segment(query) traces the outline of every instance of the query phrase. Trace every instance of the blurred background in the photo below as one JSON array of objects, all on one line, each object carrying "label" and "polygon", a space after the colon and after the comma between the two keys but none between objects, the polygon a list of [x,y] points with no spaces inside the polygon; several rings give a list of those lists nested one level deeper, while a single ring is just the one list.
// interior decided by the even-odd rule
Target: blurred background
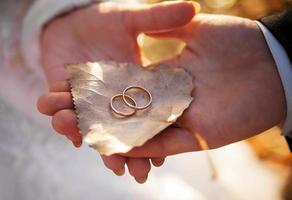
[{"label": "blurred background", "polygon": [[[201,8],[201,12],[207,13],[220,14],[237,15],[235,16],[247,17],[253,19],[261,18],[262,17],[282,10],[290,4],[291,6],[291,1],[289,0],[197,0],[192,2],[198,2],[199,3]],[[162,2],[162,0],[144,0],[149,3],[153,3]]]},{"label": "blurred background", "polygon": [[[215,200],[292,200],[292,157],[284,140],[281,136],[279,128],[274,128],[260,135],[245,141],[230,145],[220,149],[209,151],[210,162],[205,152],[199,152],[184,154],[168,158],[163,168],[154,168],[150,174],[148,182],[143,185],[138,185],[130,176],[116,177],[104,167],[97,153],[91,150],[85,145],[79,150],[73,149],[71,145],[49,127],[50,123],[48,119],[37,114],[30,115],[29,113],[37,113],[34,108],[26,107],[26,101],[32,101],[40,91],[45,90],[45,86],[40,84],[39,80],[32,79],[30,71],[25,69],[19,72],[20,68],[24,68],[19,50],[19,34],[23,18],[32,0],[1,0],[0,5],[0,63],[0,200],[62,200],[66,199],[75,200],[92,199],[111,200]],[[267,15],[279,12],[291,5],[291,1],[274,0],[198,0],[198,10],[205,13],[224,14],[233,15],[257,19]],[[160,41],[140,35],[139,40],[146,63],[157,62],[162,59],[170,57],[181,50],[184,45],[173,41]],[[156,3],[161,1],[154,0],[144,1],[140,0],[140,3]],[[218,177],[212,180],[211,176],[215,171]],[[124,2],[138,2],[138,0],[120,0]]]}]

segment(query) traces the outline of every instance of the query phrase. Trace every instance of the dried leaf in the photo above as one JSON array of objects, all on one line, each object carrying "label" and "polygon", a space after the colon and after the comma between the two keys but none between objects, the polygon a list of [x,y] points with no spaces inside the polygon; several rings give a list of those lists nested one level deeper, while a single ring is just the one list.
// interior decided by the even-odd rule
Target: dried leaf
[{"label": "dried leaf", "polygon": [[[187,72],[180,68],[172,68],[165,65],[158,65],[151,68],[144,68],[138,65],[126,63],[118,63],[110,61],[99,61],[101,62],[72,65],[68,65],[66,68],[70,75],[70,82],[72,89],[72,93],[76,111],[78,118],[79,128],[84,136],[84,140],[103,155],[111,155],[117,153],[126,153],[134,147],[140,146],[164,129],[176,121],[176,120],[190,104],[192,100],[191,93],[193,89],[192,78]],[[131,85],[136,85],[145,87],[150,91],[153,97],[153,103],[148,109],[139,111],[133,116],[126,118],[117,118],[112,112],[109,106],[110,100],[112,96],[122,93],[124,89]],[[139,106],[148,100],[146,95],[142,95],[137,92],[132,94]]]}]

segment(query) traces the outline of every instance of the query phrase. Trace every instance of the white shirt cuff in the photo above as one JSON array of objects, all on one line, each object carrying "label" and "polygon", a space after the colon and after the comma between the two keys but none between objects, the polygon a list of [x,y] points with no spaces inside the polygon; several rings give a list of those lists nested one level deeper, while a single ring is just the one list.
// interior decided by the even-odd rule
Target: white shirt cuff
[{"label": "white shirt cuff", "polygon": [[31,68],[34,73],[39,77],[45,80],[45,76],[42,69],[41,57],[40,40],[42,29],[44,25],[58,15],[64,12],[69,11],[74,8],[91,4],[97,0],[36,0],[33,4],[29,10],[24,20],[22,29],[21,38],[21,49],[23,57],[27,67]]},{"label": "white shirt cuff", "polygon": [[256,22],[260,28],[263,33],[264,36],[269,47],[275,62],[281,79],[285,94],[286,98],[287,109],[287,113],[286,118],[283,125],[282,126],[282,135],[292,137],[292,65],[290,60],[285,50],[282,46],[270,31],[262,24],[258,21],[256,21]]}]

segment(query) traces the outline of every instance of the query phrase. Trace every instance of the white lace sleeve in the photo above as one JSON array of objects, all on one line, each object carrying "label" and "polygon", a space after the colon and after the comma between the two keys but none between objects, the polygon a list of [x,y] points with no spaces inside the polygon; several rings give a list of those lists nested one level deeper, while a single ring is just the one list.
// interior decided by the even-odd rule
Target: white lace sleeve
[{"label": "white lace sleeve", "polygon": [[68,11],[77,7],[84,6],[96,2],[103,1],[91,0],[38,0],[33,3],[26,16],[24,20],[22,29],[21,38],[21,49],[23,57],[27,67],[31,68],[34,73],[38,76],[45,80],[45,77],[42,70],[41,63],[40,41],[39,41],[43,25],[45,24],[56,16],[64,12]]}]

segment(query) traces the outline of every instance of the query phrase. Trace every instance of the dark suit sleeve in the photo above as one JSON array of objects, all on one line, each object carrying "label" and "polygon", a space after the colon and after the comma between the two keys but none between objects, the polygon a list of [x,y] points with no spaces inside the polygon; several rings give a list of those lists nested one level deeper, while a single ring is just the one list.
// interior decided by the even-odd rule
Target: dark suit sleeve
[{"label": "dark suit sleeve", "polygon": [[[292,9],[290,8],[288,9],[282,13],[275,15],[266,17],[260,20],[259,21],[266,26],[275,37],[281,44],[286,51],[289,58],[292,63]],[[286,139],[292,153],[292,137],[290,138],[286,137]]]},{"label": "dark suit sleeve", "polygon": [[271,32],[278,40],[282,45],[286,51],[291,61],[292,61],[292,9],[290,8],[282,13],[264,18],[260,20]]},{"label": "dark suit sleeve", "polygon": [[291,153],[292,151],[292,138],[286,137],[287,142],[289,146]]}]

